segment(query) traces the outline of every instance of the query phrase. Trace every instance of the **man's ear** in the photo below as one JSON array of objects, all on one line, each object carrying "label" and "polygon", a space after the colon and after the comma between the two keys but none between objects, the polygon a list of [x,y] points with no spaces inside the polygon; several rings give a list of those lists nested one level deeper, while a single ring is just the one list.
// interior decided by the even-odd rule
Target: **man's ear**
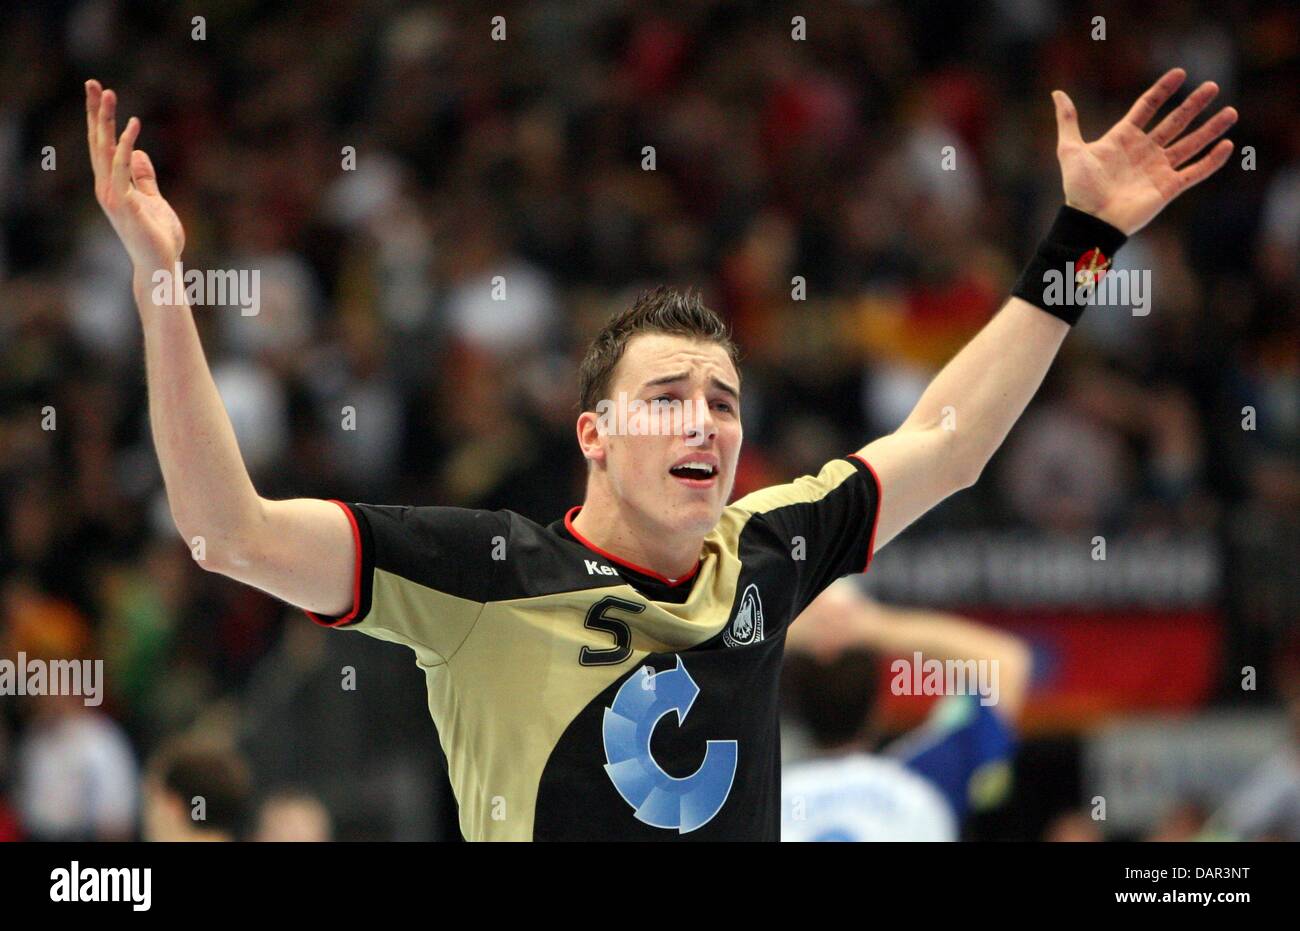
[{"label": "man's ear", "polygon": [[580,414],[576,424],[576,430],[578,442],[583,455],[589,462],[603,462],[605,455],[605,436],[601,429],[601,416],[594,412],[587,411]]}]

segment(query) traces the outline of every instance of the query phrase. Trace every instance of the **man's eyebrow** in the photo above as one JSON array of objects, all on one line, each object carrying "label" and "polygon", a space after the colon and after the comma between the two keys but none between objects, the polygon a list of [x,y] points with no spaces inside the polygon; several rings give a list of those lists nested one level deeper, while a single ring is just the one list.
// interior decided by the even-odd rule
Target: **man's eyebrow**
[{"label": "man's eyebrow", "polygon": [[689,376],[685,371],[680,373],[667,375],[656,378],[645,383],[644,387],[650,387],[668,384],[686,380]]},{"label": "man's eyebrow", "polygon": [[710,380],[714,387],[730,395],[735,401],[739,401],[739,391],[728,384],[715,377]]},{"label": "man's eyebrow", "polygon": [[[650,387],[664,385],[687,380],[690,374],[686,372],[681,372],[658,377],[647,382],[643,387]],[[739,401],[739,392],[728,384],[713,376],[710,380],[713,387],[730,395],[734,400]]]}]

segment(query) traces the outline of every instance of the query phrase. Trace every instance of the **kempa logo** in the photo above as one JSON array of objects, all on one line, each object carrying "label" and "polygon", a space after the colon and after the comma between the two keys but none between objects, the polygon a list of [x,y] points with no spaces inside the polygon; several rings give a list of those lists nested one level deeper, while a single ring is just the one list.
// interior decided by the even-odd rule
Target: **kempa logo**
[{"label": "kempa logo", "polygon": [[729,647],[738,647],[761,642],[764,638],[763,614],[760,596],[756,584],[750,584],[743,594],[740,606],[730,625],[723,633],[723,641]]},{"label": "kempa logo", "polygon": [[103,660],[28,660],[26,653],[19,651],[16,660],[0,659],[0,696],[84,695],[85,706],[99,706],[102,701]]},{"label": "kempa logo", "polygon": [[148,911],[151,905],[151,868],[81,868],[78,860],[73,860],[68,868],[55,868],[50,875],[52,882],[50,897],[53,902],[131,902],[134,911]]},{"label": "kempa logo", "polygon": [[596,406],[598,430],[605,435],[618,436],[657,435],[685,436],[686,445],[700,445],[704,440],[704,431],[694,426],[704,422],[707,414],[707,404],[699,398],[693,401],[628,399],[626,392],[620,392],[617,399],[601,399]]},{"label": "kempa logo", "polygon": [[600,575],[617,576],[617,571],[613,567],[597,563],[595,560],[584,560],[585,565],[587,570],[590,575]]}]

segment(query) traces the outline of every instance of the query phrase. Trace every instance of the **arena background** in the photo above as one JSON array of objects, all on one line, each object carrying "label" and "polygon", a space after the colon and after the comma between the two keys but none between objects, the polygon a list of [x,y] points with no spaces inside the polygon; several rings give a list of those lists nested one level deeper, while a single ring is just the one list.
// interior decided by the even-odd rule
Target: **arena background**
[{"label": "arena background", "polygon": [[[239,749],[263,795],[289,787],[322,800],[338,838],[456,838],[459,834],[419,670],[406,649],[318,629],[274,599],[198,568],[170,521],[147,424],[141,347],[126,255],[95,203],[84,137],[83,80],[115,88],[187,230],[186,266],[261,270],[261,313],[197,309],[205,348],[261,494],[511,509],[547,522],[581,499],[583,469],[574,442],[576,356],[601,320],[650,283],[694,284],[732,322],[745,353],[746,441],[737,493],[800,474],[897,426],[928,377],[993,314],[1061,198],[1049,90],[1068,89],[1091,139],[1164,69],[1181,64],[1242,113],[1230,166],[1169,209],[1125,248],[1119,267],[1152,271],[1151,313],[1094,308],[1070,339],[1040,394],[976,488],[955,496],[880,554],[867,579],[882,601],[960,611],[1026,635],[1038,666],[1010,799],[971,825],[971,838],[1204,837],[1225,805],[1278,807],[1257,835],[1300,839],[1300,771],[1293,762],[1264,794],[1253,774],[1300,742],[1300,383],[1300,127],[1297,103],[1300,12],[1290,3],[932,3],[504,2],[141,3],[85,1],[6,5],[0,16],[0,527],[1,655],[98,657],[107,665],[102,706],[0,697],[0,836],[38,839],[138,836],[138,772],[165,741],[182,733]],[[883,696],[892,729],[920,720],[926,700]],[[1096,795],[1109,800],[1104,823],[1086,816]],[[508,283],[505,303],[491,299],[494,275]],[[1100,535],[1109,557],[1089,558]]]}]

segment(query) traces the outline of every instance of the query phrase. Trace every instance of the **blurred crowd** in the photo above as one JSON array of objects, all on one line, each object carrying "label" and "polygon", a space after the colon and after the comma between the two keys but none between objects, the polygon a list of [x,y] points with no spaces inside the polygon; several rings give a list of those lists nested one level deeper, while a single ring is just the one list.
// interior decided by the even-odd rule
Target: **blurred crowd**
[{"label": "blurred crowd", "polygon": [[141,344],[127,257],[95,203],[85,146],[82,82],[92,76],[118,91],[121,120],[137,114],[164,193],[186,225],[188,269],[261,269],[261,312],[215,307],[196,310],[206,352],[260,494],[511,509],[548,523],[581,499],[583,468],[574,441],[577,358],[600,321],[648,284],[695,285],[732,323],[744,352],[746,444],[737,493],[804,473],[898,426],[934,371],[996,311],[1061,200],[1050,89],[1069,90],[1088,138],[1100,134],[1163,69],[1181,64],[1241,112],[1233,163],[1127,244],[1118,267],[1152,271],[1151,314],[1093,307],[984,481],[929,516],[912,534],[975,526],[1216,534],[1256,586],[1226,593],[1271,616],[1262,639],[1279,643],[1296,628],[1300,495],[1300,13],[1292,3],[940,2],[620,2],[616,0],[427,4],[376,0],[211,4],[56,0],[0,10],[0,656],[102,656],[107,667],[105,704],[0,698],[0,837],[139,837],[143,778],[175,735],[197,735],[242,757],[274,823],[265,836],[394,837],[456,836],[420,672],[401,649],[319,630],[272,598],[197,568],[172,525],[149,432]]}]

